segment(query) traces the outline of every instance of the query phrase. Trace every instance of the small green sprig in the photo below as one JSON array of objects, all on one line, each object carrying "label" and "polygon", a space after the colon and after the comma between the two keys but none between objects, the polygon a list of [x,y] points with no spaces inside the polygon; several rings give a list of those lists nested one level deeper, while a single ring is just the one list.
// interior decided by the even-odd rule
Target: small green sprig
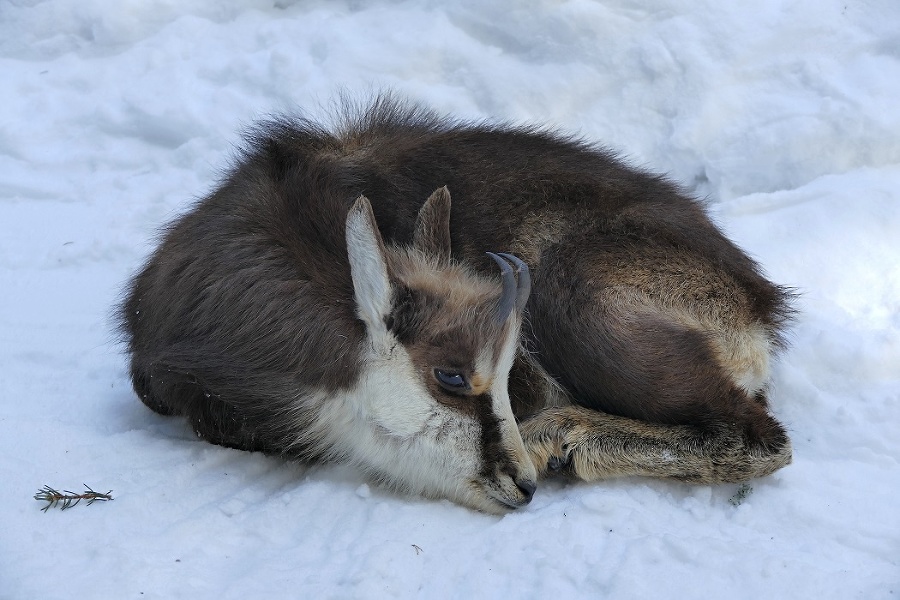
[{"label": "small green sprig", "polygon": [[740,486],[736,492],[729,500],[730,504],[736,507],[741,505],[745,499],[749,496],[753,489],[752,487],[745,483]]},{"label": "small green sprig", "polygon": [[111,497],[112,489],[105,493],[96,492],[85,484],[83,484],[87,491],[79,494],[65,489],[62,493],[46,485],[36,493],[33,499],[46,502],[48,504],[42,508],[42,512],[46,512],[54,506],[58,506],[63,510],[73,507],[83,500],[89,505],[96,501],[110,501],[114,499]]}]

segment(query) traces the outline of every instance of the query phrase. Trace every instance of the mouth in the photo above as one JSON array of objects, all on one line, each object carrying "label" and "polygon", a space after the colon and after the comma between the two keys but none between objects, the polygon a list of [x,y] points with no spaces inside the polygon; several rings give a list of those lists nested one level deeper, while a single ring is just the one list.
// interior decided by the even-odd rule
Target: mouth
[{"label": "mouth", "polygon": [[528,472],[512,474],[500,470],[492,475],[483,474],[476,478],[469,480],[469,497],[465,504],[484,512],[501,515],[514,511],[522,509],[531,502],[537,487],[534,475]]},{"label": "mouth", "polygon": [[531,501],[529,500],[516,503],[516,502],[503,498],[492,497],[491,499],[497,504],[508,510],[517,510],[527,505]]},{"label": "mouth", "polygon": [[531,502],[535,487],[533,483],[528,483],[520,485],[516,485],[519,491],[511,493],[505,491],[489,485],[481,486],[488,498],[505,512],[517,510],[526,506]]},{"label": "mouth", "polygon": [[465,502],[469,507],[484,513],[498,516],[502,516],[518,510],[524,505],[520,504],[518,505],[508,499],[504,499],[490,495],[480,495],[480,497],[474,501]]}]

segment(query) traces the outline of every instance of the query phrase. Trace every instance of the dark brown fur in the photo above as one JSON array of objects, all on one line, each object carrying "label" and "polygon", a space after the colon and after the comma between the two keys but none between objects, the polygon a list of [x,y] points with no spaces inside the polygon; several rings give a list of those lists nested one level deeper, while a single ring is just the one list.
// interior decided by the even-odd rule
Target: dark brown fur
[{"label": "dark brown fur", "polygon": [[[743,389],[736,379],[744,364],[731,356],[745,335],[758,331],[773,352],[782,345],[781,331],[790,313],[787,292],[763,277],[758,266],[714,227],[700,204],[663,177],[626,166],[603,148],[541,129],[455,122],[383,97],[365,109],[349,110],[335,131],[298,118],[267,122],[250,134],[248,147],[220,188],[171,226],[164,239],[165,261],[155,257],[135,279],[122,309],[123,329],[128,337],[134,387],[142,400],[157,411],[189,415],[196,430],[210,440],[250,449],[285,451],[276,440],[290,437],[290,397],[296,388],[342,389],[360,368],[359,348],[366,332],[354,313],[343,233],[348,207],[361,194],[369,198],[382,235],[391,244],[412,245],[421,200],[444,185],[454,194],[449,230],[453,258],[488,276],[497,271],[485,251],[503,249],[519,256],[531,266],[533,287],[522,332],[522,352],[511,374],[510,390],[516,415],[524,420],[522,434],[540,471],[559,467],[586,479],[618,474],[650,474],[704,482],[741,480],[770,472],[790,461],[790,445],[783,429],[767,412],[764,389]],[[396,321],[388,324],[401,340],[416,324],[405,320],[404,303],[429,303],[436,311],[442,300],[419,292],[397,297]],[[303,352],[307,339],[326,339],[324,356]],[[292,306],[315,306],[300,319]],[[297,273],[312,274],[314,281],[298,281]],[[669,451],[677,463],[656,460]]]}]

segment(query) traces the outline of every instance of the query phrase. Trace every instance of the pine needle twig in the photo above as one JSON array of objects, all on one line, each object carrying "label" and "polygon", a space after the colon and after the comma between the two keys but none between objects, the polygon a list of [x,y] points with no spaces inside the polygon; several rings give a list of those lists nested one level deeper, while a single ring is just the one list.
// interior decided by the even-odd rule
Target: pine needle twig
[{"label": "pine needle twig", "polygon": [[51,507],[58,506],[63,510],[73,507],[83,500],[87,501],[87,506],[96,501],[110,501],[114,499],[111,497],[112,489],[105,493],[96,492],[85,484],[83,484],[87,491],[79,494],[68,490],[61,492],[54,489],[47,485],[40,489],[34,497],[35,500],[43,501],[48,503],[41,510],[46,513]]}]

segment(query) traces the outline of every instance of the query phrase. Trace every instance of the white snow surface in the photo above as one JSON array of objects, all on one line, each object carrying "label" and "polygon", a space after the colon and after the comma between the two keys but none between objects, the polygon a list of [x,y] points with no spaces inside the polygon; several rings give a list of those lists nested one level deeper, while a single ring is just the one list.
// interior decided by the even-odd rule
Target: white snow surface
[{"label": "white snow surface", "polygon": [[[749,3],[691,0],[364,1],[360,0],[1,0],[0,16],[0,598],[760,598],[875,599],[900,597],[900,35],[900,4],[895,0],[765,0]],[[636,164],[667,172],[709,201],[716,221],[778,281],[801,292],[791,346],[775,368],[771,402],[794,439],[794,464],[763,480],[735,507],[736,486],[695,486],[638,478],[591,484],[544,481],[529,507],[500,519],[444,502],[397,496],[343,466],[308,467],[199,442],[183,420],[154,415],[133,395],[111,317],[124,284],[151,251],[158,228],[209,191],[234,154],[243,127],[272,113],[301,110],[322,116],[340,91],[359,98],[387,88],[457,117],[546,123],[606,144]],[[45,512],[32,497],[42,485],[80,491],[82,484],[113,493],[115,501]]]}]

